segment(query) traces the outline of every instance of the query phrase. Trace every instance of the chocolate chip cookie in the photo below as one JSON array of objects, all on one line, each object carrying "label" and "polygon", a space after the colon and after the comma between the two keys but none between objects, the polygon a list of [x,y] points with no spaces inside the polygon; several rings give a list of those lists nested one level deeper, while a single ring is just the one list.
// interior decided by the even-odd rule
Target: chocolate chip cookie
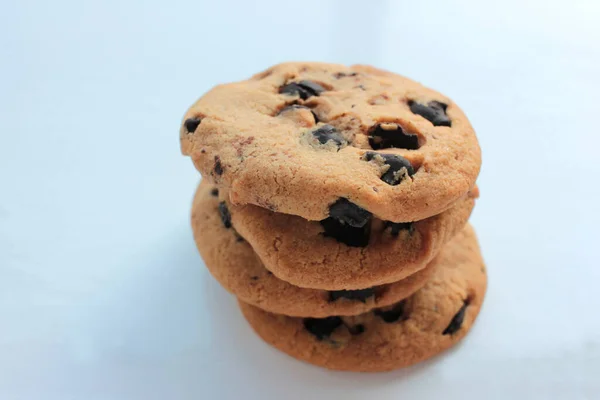
[{"label": "chocolate chip cookie", "polygon": [[470,329],[481,307],[486,288],[486,272],[472,227],[468,226],[443,249],[440,256],[442,260],[431,279],[424,287],[408,298],[391,306],[373,310],[357,316],[348,317],[332,316],[325,318],[295,318],[270,313],[240,301],[241,310],[255,331],[268,343],[294,357],[329,369],[359,371],[384,371],[411,365],[431,357],[456,344]]},{"label": "chocolate chip cookie", "polygon": [[274,313],[303,317],[325,317],[333,315],[356,315],[377,307],[389,305],[409,296],[425,284],[434,272],[437,260],[432,261],[427,267],[401,281],[379,286],[354,290],[342,290],[330,291],[297,287],[277,278],[263,266],[248,242],[242,239],[236,232],[225,204],[218,199],[219,190],[207,182],[202,182],[197,190],[192,209],[192,226],[197,246],[211,274],[229,291],[245,302]]},{"label": "chocolate chip cookie", "polygon": [[228,208],[233,226],[251,245],[266,267],[279,278],[297,286],[328,290],[357,289],[390,283],[401,280],[415,273],[427,265],[446,243],[465,226],[474,206],[478,191],[476,186],[470,193],[457,201],[455,205],[441,214],[411,223],[396,223],[380,220],[369,215],[364,215],[357,211],[348,211],[350,204],[338,202],[331,210],[341,210],[323,221],[308,221],[295,215],[276,213],[254,205],[236,206],[229,202],[226,190],[222,189],[219,195]]},{"label": "chocolate chip cookie", "polygon": [[228,188],[232,204],[253,204],[277,212],[297,215],[309,220],[320,221],[336,215],[347,220],[350,225],[360,228],[366,216],[372,215],[384,221],[411,222],[438,214],[451,207],[473,187],[480,168],[480,149],[473,129],[461,109],[447,97],[400,75],[366,66],[351,66],[317,63],[287,63],[277,65],[242,82],[218,85],[203,96],[186,113],[180,128],[181,151],[190,157],[205,178]]}]

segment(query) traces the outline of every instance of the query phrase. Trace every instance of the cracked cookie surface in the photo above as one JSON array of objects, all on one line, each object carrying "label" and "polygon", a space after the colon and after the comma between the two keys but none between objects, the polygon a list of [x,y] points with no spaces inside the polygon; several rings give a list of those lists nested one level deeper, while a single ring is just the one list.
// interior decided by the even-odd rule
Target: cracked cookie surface
[{"label": "cracked cookie surface", "polygon": [[315,63],[286,63],[277,65],[245,81],[217,86],[200,98],[185,114],[180,130],[181,150],[188,155],[205,178],[228,188],[232,203],[257,205],[278,212],[297,215],[309,220],[323,220],[330,216],[330,206],[343,198],[383,220],[397,222],[421,220],[446,210],[473,187],[480,168],[480,151],[473,128],[459,107],[447,97],[399,75],[371,67]]},{"label": "cracked cookie surface", "polygon": [[410,223],[395,223],[379,220],[354,208],[346,202],[338,202],[332,217],[322,221],[308,221],[298,216],[277,213],[252,205],[237,206],[229,203],[226,190],[222,189],[218,197],[228,204],[232,223],[237,231],[249,242],[266,267],[278,277],[297,286],[327,290],[358,289],[399,281],[417,272],[426,266],[449,240],[466,225],[479,192],[476,186],[469,194],[458,200],[454,206],[438,215]]},{"label": "cracked cookie surface", "polygon": [[330,369],[356,371],[386,371],[411,365],[431,357],[454,345],[466,335],[475,321],[482,304],[487,284],[486,271],[473,229],[468,225],[440,253],[441,261],[430,281],[422,288],[406,299],[393,305],[355,316],[330,316],[326,318],[296,318],[270,313],[240,301],[239,305],[245,317],[256,332],[263,340],[293,357]]},{"label": "cracked cookie surface", "polygon": [[210,273],[229,291],[245,302],[275,313],[303,317],[325,317],[333,315],[353,315],[362,313],[377,307],[387,306],[409,296],[425,284],[434,272],[437,261],[433,261],[425,268],[401,281],[379,286],[357,290],[337,290],[333,291],[303,288],[295,286],[276,277],[264,267],[248,242],[240,239],[235,230],[235,224],[231,224],[228,217],[223,218],[219,197],[219,190],[206,182],[202,182],[197,190],[192,209],[192,227],[196,244]]}]

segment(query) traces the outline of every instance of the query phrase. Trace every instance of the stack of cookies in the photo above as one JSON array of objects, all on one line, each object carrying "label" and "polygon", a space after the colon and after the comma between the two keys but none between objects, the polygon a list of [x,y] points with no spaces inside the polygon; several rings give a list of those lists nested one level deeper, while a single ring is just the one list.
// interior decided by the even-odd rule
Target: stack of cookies
[{"label": "stack of cookies", "polygon": [[359,371],[381,371],[404,367],[438,354],[464,337],[480,310],[486,287],[486,273],[473,229],[467,223],[479,191],[475,184],[482,158],[475,133],[463,112],[450,99],[402,76],[367,66],[347,66],[317,63],[284,63],[268,69],[245,81],[217,86],[200,98],[185,114],[180,134],[182,152],[190,156],[203,177],[193,201],[192,221],[195,240],[208,269],[224,288],[237,296],[243,315],[262,339],[291,356],[331,369]]}]

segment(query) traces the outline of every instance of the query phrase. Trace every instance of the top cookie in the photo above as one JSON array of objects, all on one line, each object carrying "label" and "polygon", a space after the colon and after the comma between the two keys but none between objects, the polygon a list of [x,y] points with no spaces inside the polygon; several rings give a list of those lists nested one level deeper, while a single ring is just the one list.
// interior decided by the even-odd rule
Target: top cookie
[{"label": "top cookie", "polygon": [[[356,223],[352,215],[372,214],[381,219],[396,222],[408,222],[426,218],[444,211],[473,187],[480,168],[480,151],[474,131],[463,112],[450,99],[407,78],[371,67],[315,63],[285,63],[273,67],[245,81],[217,86],[200,98],[185,114],[180,133],[182,153],[190,156],[205,178],[228,188],[232,204],[253,204],[278,212],[297,215],[310,220],[321,220],[344,211],[349,224]],[[345,210],[339,210],[341,202]]]}]

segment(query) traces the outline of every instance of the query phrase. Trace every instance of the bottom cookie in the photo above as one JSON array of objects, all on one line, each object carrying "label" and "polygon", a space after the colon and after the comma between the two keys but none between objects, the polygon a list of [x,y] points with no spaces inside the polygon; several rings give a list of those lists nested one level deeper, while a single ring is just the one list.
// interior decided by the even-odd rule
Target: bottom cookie
[{"label": "bottom cookie", "polygon": [[430,281],[410,297],[393,305],[351,317],[303,318],[291,317],[270,313],[249,304],[239,302],[242,313],[259,336],[268,343],[291,356],[328,369],[355,371],[386,371],[408,366],[429,358],[452,346],[466,335],[473,323],[481,307],[487,284],[485,268],[473,229],[469,225],[442,250],[443,263],[439,265]]}]

